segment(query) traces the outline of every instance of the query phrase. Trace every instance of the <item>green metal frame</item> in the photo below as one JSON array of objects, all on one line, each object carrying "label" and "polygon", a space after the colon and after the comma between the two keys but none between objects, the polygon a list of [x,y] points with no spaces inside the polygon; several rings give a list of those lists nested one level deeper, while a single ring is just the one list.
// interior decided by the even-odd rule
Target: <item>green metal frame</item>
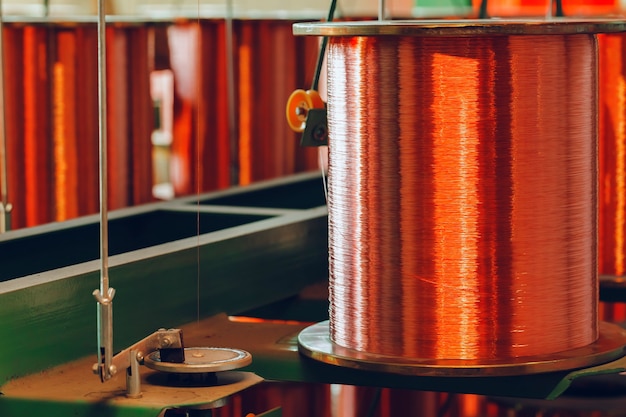
[{"label": "green metal frame", "polygon": [[[118,222],[118,247],[134,249],[129,251],[119,250],[108,260],[111,286],[117,290],[113,305],[115,350],[120,350],[162,327],[173,327],[218,313],[236,314],[295,296],[307,285],[327,280],[327,213],[324,201],[322,181],[317,173],[299,175],[281,180],[113,212],[109,216],[112,223]],[[96,302],[91,293],[99,286],[100,264],[90,245],[97,247],[97,215],[81,219],[6,233],[0,239],[0,294],[0,386],[10,380],[93,354],[97,358]],[[102,406],[101,410],[91,404],[59,404],[0,397],[0,415],[108,415],[122,416],[155,415],[154,410],[127,410]],[[199,218],[201,234],[179,233],[189,220]],[[138,221],[148,226],[141,230],[131,229]],[[39,272],[40,264],[56,268]],[[21,268],[32,273],[25,276],[18,275]],[[97,378],[87,370],[86,378]],[[209,224],[204,233],[202,222]]]},{"label": "green metal frame", "polygon": [[64,417],[74,416],[97,417],[158,417],[162,410],[157,408],[124,407],[124,406],[113,408],[97,404],[79,403],[60,403],[48,401],[34,401],[22,399],[3,399],[0,399],[0,415],[9,417],[18,416]]}]

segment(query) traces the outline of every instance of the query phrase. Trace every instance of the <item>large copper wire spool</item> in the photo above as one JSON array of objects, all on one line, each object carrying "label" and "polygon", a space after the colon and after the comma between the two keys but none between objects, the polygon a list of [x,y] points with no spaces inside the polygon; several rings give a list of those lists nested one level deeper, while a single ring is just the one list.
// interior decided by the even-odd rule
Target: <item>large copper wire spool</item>
[{"label": "large copper wire spool", "polygon": [[[597,313],[597,196],[596,131],[597,127],[596,40],[584,24],[577,31],[567,24],[496,23],[458,24],[442,22],[440,28],[431,22],[412,29],[405,23],[387,24],[353,30],[345,26],[330,37],[328,60],[330,322],[331,362],[338,356],[359,361],[389,363],[390,359],[456,372],[469,366],[471,375],[482,366],[504,369],[510,364],[525,364],[513,372],[529,372],[527,364],[551,363],[554,358],[574,360],[562,366],[582,366],[578,358],[599,353],[589,347],[605,343]],[[316,347],[309,348],[306,332],[301,338],[301,351],[319,359]],[[620,342],[607,350],[620,355]],[[539,366],[534,371],[554,370]],[[319,327],[309,334],[319,336]],[[595,357],[590,362],[608,359]]]},{"label": "large copper wire spool", "polygon": [[595,194],[593,37],[581,36],[446,38],[341,38],[329,45],[329,129],[333,136],[329,154],[331,337],[337,344],[357,350],[388,355],[443,359],[485,359],[539,355],[584,346],[597,339],[594,227]]}]

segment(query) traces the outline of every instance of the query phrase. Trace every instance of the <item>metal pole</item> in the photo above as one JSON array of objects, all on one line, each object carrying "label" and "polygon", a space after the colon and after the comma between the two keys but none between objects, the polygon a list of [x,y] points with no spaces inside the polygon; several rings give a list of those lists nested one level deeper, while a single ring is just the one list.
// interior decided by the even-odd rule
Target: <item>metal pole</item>
[{"label": "metal pole", "polygon": [[548,0],[548,9],[546,15],[546,19],[549,19],[555,17],[564,17],[564,14],[561,0]]},{"label": "metal pole", "polygon": [[[317,91],[323,63],[324,56],[328,41],[328,37],[324,36],[322,42],[318,55],[316,67],[312,84],[311,89]],[[336,7],[337,0],[331,0],[327,21],[329,22],[333,20]]]},{"label": "metal pole", "polygon": [[7,177],[8,173],[7,164],[6,124],[5,109],[5,92],[4,71],[4,49],[3,22],[2,1],[0,0],[0,121],[1,125],[0,134],[0,234],[6,232],[9,228],[9,216],[12,206],[8,201],[8,182]]},{"label": "metal pole", "polygon": [[549,19],[553,17],[554,15],[553,11],[554,7],[554,3],[553,0],[548,0],[548,6],[546,12],[546,18]]},{"label": "metal pole", "polygon": [[227,90],[228,122],[230,150],[230,184],[235,185],[239,184],[239,170],[240,166],[239,159],[239,141],[236,120],[235,78],[234,61],[233,28],[233,21],[234,13],[233,0],[226,0],[225,38],[226,48],[225,46],[227,73]]},{"label": "metal pole", "polygon": [[129,353],[130,366],[128,367],[126,377],[127,387],[127,391],[126,395],[130,398],[141,398],[141,381],[139,371],[139,367],[140,365],[138,356],[141,352],[135,349],[131,349]]},{"label": "metal pole", "polygon": [[106,18],[104,6],[105,0],[98,0],[98,87],[99,109],[99,164],[100,228],[100,254],[101,266],[100,289],[93,292],[98,304],[98,329],[99,361],[97,369],[102,381],[110,379],[112,375],[116,373],[116,369],[112,364],[113,338],[112,319],[112,301],[115,293],[114,289],[109,287],[108,266],[108,210],[107,187],[107,140],[106,123],[107,119],[106,108],[107,101],[106,94]]},{"label": "metal pole", "polygon": [[107,168],[107,140],[106,119],[107,115],[106,108],[107,101],[106,90],[106,27],[104,7],[105,0],[98,0],[99,9],[98,10],[98,87],[99,109],[99,119],[98,123],[99,133],[99,178],[100,216],[101,246],[100,251],[102,275],[101,286],[101,292],[106,295],[109,285],[108,274],[108,223]]},{"label": "metal pole", "polygon": [[378,5],[378,20],[381,21],[386,19],[385,6],[385,0],[379,0]]}]

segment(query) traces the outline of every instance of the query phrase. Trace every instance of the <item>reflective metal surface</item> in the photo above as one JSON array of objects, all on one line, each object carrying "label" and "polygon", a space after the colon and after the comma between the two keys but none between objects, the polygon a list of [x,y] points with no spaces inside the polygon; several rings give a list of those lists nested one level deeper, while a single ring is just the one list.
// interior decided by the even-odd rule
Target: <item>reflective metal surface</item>
[{"label": "reflective metal surface", "polygon": [[364,21],[333,23],[295,23],[292,31],[296,35],[351,36],[377,36],[388,35],[411,36],[468,36],[491,35],[524,35],[602,33],[622,32],[626,30],[626,21],[614,19],[555,19],[492,19],[442,20],[406,20],[384,21]]},{"label": "reflective metal surface", "polygon": [[457,377],[510,376],[553,372],[592,366],[608,362],[623,356],[626,339],[626,331],[617,325],[604,322],[600,322],[600,336],[597,341],[588,346],[551,355],[524,357],[513,360],[413,360],[401,357],[384,356],[356,351],[339,346],[331,341],[329,335],[328,322],[324,321],[304,329],[298,336],[299,349],[302,354],[311,358],[328,364],[357,369],[403,375]]},{"label": "reflective metal surface", "polygon": [[185,348],[185,360],[183,363],[163,362],[161,360],[159,350],[148,355],[145,359],[145,365],[152,369],[165,372],[182,373],[196,373],[217,372],[236,369],[249,365],[252,361],[252,356],[247,352],[239,349],[208,347],[195,347],[191,348]]}]

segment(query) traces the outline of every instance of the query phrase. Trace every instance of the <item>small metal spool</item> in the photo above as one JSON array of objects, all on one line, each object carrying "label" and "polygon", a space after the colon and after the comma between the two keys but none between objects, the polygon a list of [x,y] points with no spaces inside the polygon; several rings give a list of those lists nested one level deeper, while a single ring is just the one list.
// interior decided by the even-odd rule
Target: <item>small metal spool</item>
[{"label": "small metal spool", "polygon": [[185,348],[185,361],[181,363],[166,362],[162,362],[160,356],[160,351],[155,351],[145,357],[144,363],[148,368],[164,372],[185,374],[196,373],[210,373],[226,371],[237,369],[247,366],[252,362],[252,356],[248,352],[238,349],[210,347],[193,347],[189,348]]}]

